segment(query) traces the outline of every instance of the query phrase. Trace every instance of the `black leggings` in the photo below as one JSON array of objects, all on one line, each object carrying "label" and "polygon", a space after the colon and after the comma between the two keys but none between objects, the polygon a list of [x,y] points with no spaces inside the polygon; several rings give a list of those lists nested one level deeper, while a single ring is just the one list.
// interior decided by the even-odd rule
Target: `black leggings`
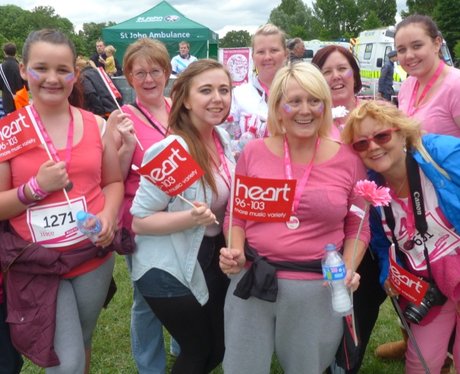
[{"label": "black leggings", "polygon": [[[204,272],[209,294],[209,301],[202,307],[193,295],[189,295],[177,297],[144,297],[152,310],[169,332],[180,345],[180,353],[172,369],[171,374],[200,374],[209,373],[222,361],[224,353],[224,341],[223,312],[224,302],[229,280],[221,271],[218,265],[218,254],[221,246],[223,246],[223,238],[211,245],[213,253],[211,260],[206,265]],[[206,238],[199,251],[210,250]]]}]

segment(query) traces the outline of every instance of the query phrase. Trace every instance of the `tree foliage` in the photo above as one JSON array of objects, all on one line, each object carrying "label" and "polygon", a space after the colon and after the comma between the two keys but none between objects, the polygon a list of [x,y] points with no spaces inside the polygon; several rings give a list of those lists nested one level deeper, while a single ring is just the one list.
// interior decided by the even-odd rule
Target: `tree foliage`
[{"label": "tree foliage", "polygon": [[[375,23],[375,15],[380,24],[376,27],[395,25],[395,18],[397,11],[397,7],[396,0],[357,0],[357,5],[360,12],[360,25],[363,31],[370,28],[366,26],[369,24]],[[372,22],[368,18],[373,18]]]},{"label": "tree foliage", "polygon": [[301,0],[282,0],[281,4],[272,10],[268,21],[282,29],[286,34],[288,38],[299,37],[305,40],[315,38],[319,31],[319,23],[314,18],[311,9]]},{"label": "tree foliage", "polygon": [[219,40],[219,46],[222,48],[230,48],[243,47],[247,47],[251,45],[251,36],[248,31],[244,30],[238,31],[232,31],[228,32],[224,37]]},{"label": "tree foliage", "polygon": [[402,17],[404,18],[412,14],[421,14],[425,15],[432,16],[432,13],[437,4],[438,0],[407,0],[406,3],[408,10],[401,13]]},{"label": "tree foliage", "polygon": [[353,0],[317,0],[313,7],[315,16],[318,20],[321,27],[319,37],[322,39],[326,39],[333,40],[339,38],[356,36],[361,31],[359,25],[359,17],[360,11],[358,8],[357,3]]},{"label": "tree foliage", "polygon": [[457,58],[460,57],[460,55],[456,54],[454,48],[457,42],[460,41],[460,29],[459,25],[460,13],[460,0],[437,0],[437,4],[433,12],[433,18],[436,22],[439,29],[440,29],[450,51],[454,53]]}]

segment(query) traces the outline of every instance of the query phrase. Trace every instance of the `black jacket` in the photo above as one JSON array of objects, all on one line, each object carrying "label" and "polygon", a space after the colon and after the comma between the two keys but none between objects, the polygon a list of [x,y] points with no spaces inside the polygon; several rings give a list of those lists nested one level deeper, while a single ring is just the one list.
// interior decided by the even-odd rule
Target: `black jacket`
[{"label": "black jacket", "polygon": [[96,69],[90,66],[83,69],[80,73],[80,80],[83,87],[84,99],[83,108],[95,114],[103,116],[117,109],[117,106],[113,99],[104,82]]},{"label": "black jacket", "polygon": [[[17,60],[13,57],[6,57],[2,65],[3,70],[13,94],[20,89],[25,85],[25,81],[21,78],[19,70],[19,64]],[[2,91],[3,109],[6,115],[7,114],[15,111],[15,106],[13,98],[9,91],[8,92],[7,86],[0,76],[0,88]]]}]

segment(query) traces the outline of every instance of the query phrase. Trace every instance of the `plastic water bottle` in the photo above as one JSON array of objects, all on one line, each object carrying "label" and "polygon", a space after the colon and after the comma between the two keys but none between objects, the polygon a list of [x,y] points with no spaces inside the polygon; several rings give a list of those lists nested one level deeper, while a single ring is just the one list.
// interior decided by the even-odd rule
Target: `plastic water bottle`
[{"label": "plastic water bottle", "polygon": [[242,134],[239,140],[238,146],[239,144],[240,151],[242,151],[246,145],[248,143],[256,138],[256,131],[257,131],[255,127],[250,127],[247,131]]},{"label": "plastic water bottle", "polygon": [[82,211],[78,211],[76,218],[77,224],[78,229],[90,239],[94,244],[97,240],[100,232],[102,228],[102,224],[98,217],[88,212]]},{"label": "plastic water bottle", "polygon": [[330,286],[332,294],[332,306],[334,311],[343,315],[347,315],[351,311],[352,305],[350,295],[344,282],[346,274],[346,268],[341,255],[337,250],[335,244],[327,244],[325,248],[325,253],[322,260],[322,269],[325,281],[326,279]]}]

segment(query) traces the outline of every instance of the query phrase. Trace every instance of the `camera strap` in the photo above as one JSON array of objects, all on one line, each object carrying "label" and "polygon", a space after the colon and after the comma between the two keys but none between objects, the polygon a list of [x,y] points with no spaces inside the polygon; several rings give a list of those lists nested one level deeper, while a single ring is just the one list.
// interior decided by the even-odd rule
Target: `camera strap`
[{"label": "camera strap", "polygon": [[[406,155],[406,166],[410,192],[410,198],[412,206],[412,210],[415,220],[415,226],[417,230],[421,235],[424,247],[424,251],[423,251],[427,266],[428,275],[431,281],[433,279],[431,269],[428,250],[424,238],[428,230],[428,226],[426,219],[423,194],[421,182],[419,166],[411,152],[408,151]],[[395,221],[391,205],[390,203],[387,207],[383,207],[385,214],[387,224],[391,231],[392,239],[396,249],[400,250],[395,234]]]}]

